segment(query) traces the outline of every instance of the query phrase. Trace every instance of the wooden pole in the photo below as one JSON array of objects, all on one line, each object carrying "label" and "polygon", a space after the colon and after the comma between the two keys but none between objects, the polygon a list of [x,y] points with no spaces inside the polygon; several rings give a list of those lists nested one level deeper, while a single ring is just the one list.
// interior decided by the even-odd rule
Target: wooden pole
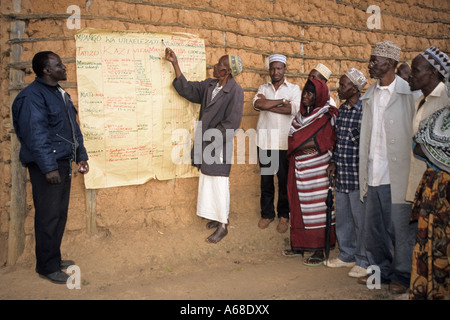
[{"label": "wooden pole", "polygon": [[[20,162],[19,157],[20,143],[14,131],[11,122],[11,184],[12,182],[11,193],[10,222],[9,229],[8,244],[7,265],[14,265],[24,250],[25,244],[25,235],[24,226],[26,214],[26,182],[27,176],[26,169]],[[9,92],[11,105],[20,90],[24,85],[24,70],[10,68],[10,88]],[[25,27],[25,22],[21,21],[14,21],[11,25],[11,39],[20,39],[24,33]],[[21,61],[22,47],[20,44],[11,44],[11,62],[13,63]]]},{"label": "wooden pole", "polygon": [[91,235],[95,234],[99,231],[97,230],[96,217],[96,190],[94,189],[86,189],[85,193],[86,203],[86,221],[87,233]]}]

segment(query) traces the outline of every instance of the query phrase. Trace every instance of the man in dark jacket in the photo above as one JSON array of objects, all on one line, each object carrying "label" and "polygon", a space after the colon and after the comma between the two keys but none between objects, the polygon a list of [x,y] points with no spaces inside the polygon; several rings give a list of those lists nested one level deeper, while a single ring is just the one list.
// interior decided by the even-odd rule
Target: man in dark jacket
[{"label": "man in dark jacket", "polygon": [[61,260],[60,247],[67,218],[71,182],[72,160],[78,164],[78,172],[85,174],[89,171],[87,152],[83,144],[83,138],[79,127],[76,121],[77,112],[68,94],[59,86],[58,82],[66,80],[66,68],[58,55],[50,51],[36,53],[32,61],[33,70],[36,74],[36,79],[17,96],[12,106],[12,111],[14,128],[21,143],[20,160],[27,167],[29,171],[35,209],[36,269],[40,276],[53,282],[65,284],[69,276],[61,270],[75,263],[69,260]]},{"label": "man in dark jacket", "polygon": [[242,87],[233,79],[242,71],[242,62],[239,57],[232,55],[222,56],[214,67],[214,79],[210,78],[200,82],[187,81],[180,69],[176,55],[169,47],[166,51],[166,59],[172,63],[176,75],[173,86],[181,96],[192,102],[201,104],[199,123],[195,135],[192,155],[193,165],[198,167],[200,171],[197,205],[197,215],[212,221],[207,224],[207,228],[212,229],[216,228],[215,232],[206,239],[211,243],[216,243],[226,236],[230,203],[229,186],[229,175],[231,168],[233,144],[234,135],[240,124],[242,116],[244,96]]}]

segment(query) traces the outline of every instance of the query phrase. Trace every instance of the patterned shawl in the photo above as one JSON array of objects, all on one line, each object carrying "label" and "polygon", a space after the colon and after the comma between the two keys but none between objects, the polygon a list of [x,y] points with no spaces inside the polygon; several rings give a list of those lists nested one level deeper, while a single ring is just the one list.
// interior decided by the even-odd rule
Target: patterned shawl
[{"label": "patterned shawl", "polygon": [[449,173],[450,173],[450,105],[437,111],[421,122],[417,133],[414,138],[416,142],[421,144],[422,149],[430,162],[439,168]]}]

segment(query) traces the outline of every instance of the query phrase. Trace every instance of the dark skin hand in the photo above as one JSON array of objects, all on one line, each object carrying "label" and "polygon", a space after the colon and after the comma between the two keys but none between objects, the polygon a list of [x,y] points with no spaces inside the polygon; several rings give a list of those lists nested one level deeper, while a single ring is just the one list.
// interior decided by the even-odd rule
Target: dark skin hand
[{"label": "dark skin hand", "polygon": [[60,175],[58,170],[54,170],[45,174],[46,179],[49,184],[57,184],[61,183],[61,180]]},{"label": "dark skin hand", "polygon": [[[232,78],[231,71],[228,60],[228,56],[225,55],[220,58],[218,62],[214,65],[213,70],[213,77],[219,80],[219,86],[223,86]],[[165,59],[170,62],[171,62],[174,69],[177,80],[182,74],[178,61],[177,57],[174,51],[170,48],[165,48]]]},{"label": "dark skin hand", "polygon": [[266,99],[266,97],[262,94],[258,94],[257,97],[259,98],[255,103],[255,108],[260,109],[258,110],[269,111],[274,113],[285,114],[290,114],[292,109],[291,104],[288,100],[283,103],[282,99],[274,100]]},{"label": "dark skin hand", "polygon": [[[50,184],[57,184],[61,183],[61,178],[58,170],[54,170],[45,174],[46,181]],[[82,174],[87,174],[89,171],[89,166],[87,161],[82,161],[78,162],[78,172]]]}]

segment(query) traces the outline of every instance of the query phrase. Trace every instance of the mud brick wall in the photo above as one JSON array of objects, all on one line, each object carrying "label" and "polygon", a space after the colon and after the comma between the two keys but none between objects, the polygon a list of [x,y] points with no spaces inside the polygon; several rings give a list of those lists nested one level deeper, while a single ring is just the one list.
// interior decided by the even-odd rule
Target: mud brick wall
[{"label": "mud brick wall", "polygon": [[[361,69],[368,77],[367,64],[374,43],[391,39],[402,48],[401,61],[409,61],[431,44],[448,53],[450,49],[449,39],[450,5],[449,0],[399,0],[395,1],[355,0],[254,0],[239,1],[219,0],[161,0],[157,1],[121,0],[1,0],[0,23],[1,87],[0,125],[0,265],[5,264],[10,220],[12,180],[11,173],[11,156],[12,142],[10,107],[13,96],[35,78],[30,66],[32,57],[38,51],[51,50],[59,54],[68,68],[68,81],[63,84],[77,104],[77,90],[75,64],[75,29],[70,29],[67,23],[73,13],[67,9],[74,4],[80,9],[80,26],[116,30],[136,30],[152,32],[184,32],[196,34],[205,39],[208,75],[212,77],[212,67],[222,55],[231,53],[240,55],[244,63],[244,72],[236,78],[245,91],[244,115],[240,126],[244,131],[256,127],[258,113],[252,109],[251,101],[259,85],[269,80],[265,59],[274,52],[288,56],[288,80],[303,87],[308,73],[319,61],[332,69],[332,76],[328,84],[337,102],[336,87],[339,76],[352,66]],[[96,222],[99,228],[120,227],[139,228],[151,225],[168,228],[181,225],[188,226],[196,221],[195,214],[197,179],[178,179],[169,181],[152,180],[143,185],[97,190],[96,195]],[[234,165],[231,176],[231,220],[235,214],[259,216],[259,172],[256,164],[250,164]],[[77,176],[73,182],[67,231],[86,232],[86,194],[82,176]],[[34,209],[32,203],[30,185],[27,181],[26,219],[24,227],[28,245],[32,242]],[[380,7],[381,28],[377,29],[369,28],[367,22],[372,14],[365,11],[373,4]]]}]

